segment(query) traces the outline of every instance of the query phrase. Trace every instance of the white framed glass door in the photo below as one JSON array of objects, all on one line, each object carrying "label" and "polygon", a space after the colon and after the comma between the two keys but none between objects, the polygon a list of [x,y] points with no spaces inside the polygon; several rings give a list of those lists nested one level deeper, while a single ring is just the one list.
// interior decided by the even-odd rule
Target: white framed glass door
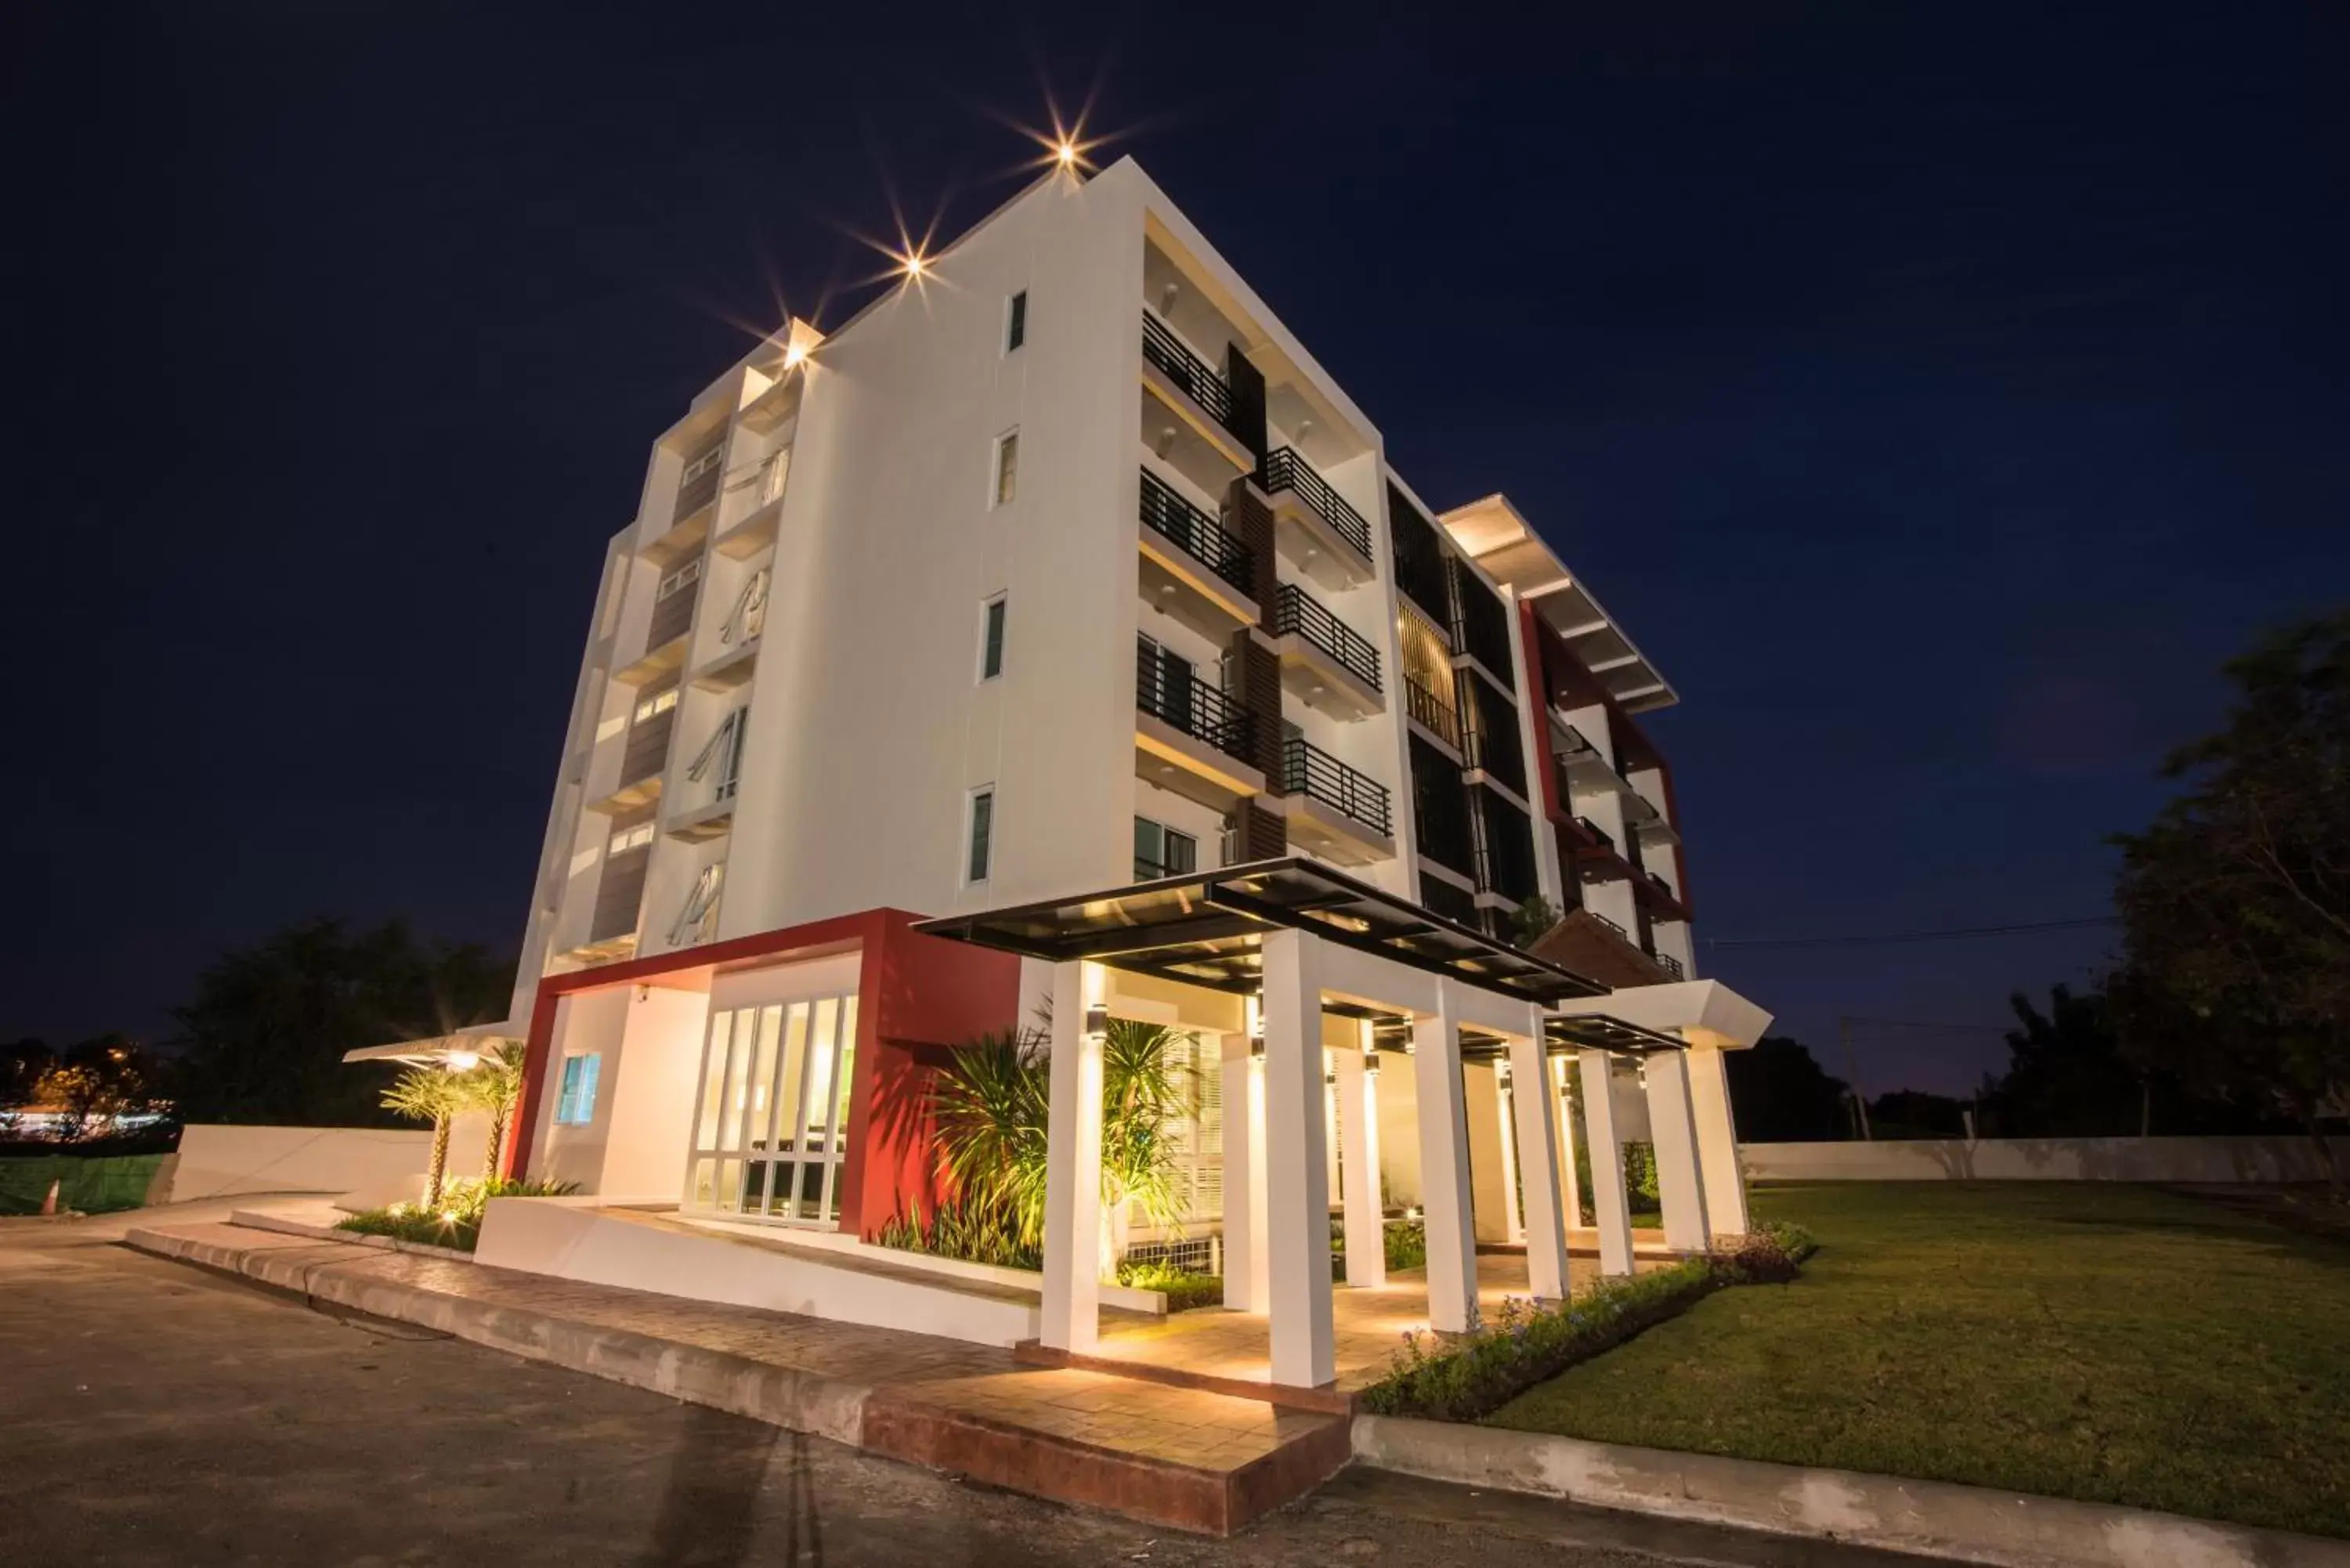
[{"label": "white framed glass door", "polygon": [[714,1012],[707,1033],[682,1198],[683,1208],[803,1225],[829,1226],[838,1222],[838,1173],[845,1140],[855,1051],[857,996],[849,994]]}]

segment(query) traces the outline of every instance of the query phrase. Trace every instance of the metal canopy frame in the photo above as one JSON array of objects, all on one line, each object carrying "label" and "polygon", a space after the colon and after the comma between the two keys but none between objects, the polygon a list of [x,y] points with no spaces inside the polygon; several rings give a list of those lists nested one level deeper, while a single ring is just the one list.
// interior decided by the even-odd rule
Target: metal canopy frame
[{"label": "metal canopy frame", "polygon": [[1261,987],[1261,940],[1269,929],[1293,929],[1432,973],[1546,1006],[1566,997],[1606,995],[1609,988],[1310,860],[1292,857],[1161,878],[1085,896],[918,922],[912,929],[1050,961],[1089,959],[1111,967],[1235,993],[1254,995]]}]

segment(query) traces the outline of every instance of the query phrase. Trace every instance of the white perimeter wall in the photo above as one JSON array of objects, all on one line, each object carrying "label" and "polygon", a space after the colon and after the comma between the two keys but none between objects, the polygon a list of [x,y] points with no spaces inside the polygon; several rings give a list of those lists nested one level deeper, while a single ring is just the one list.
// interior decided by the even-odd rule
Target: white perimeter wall
[{"label": "white perimeter wall", "polygon": [[[2295,1137],[2192,1137],[1947,1140],[1805,1143],[1742,1143],[1741,1164],[1750,1180],[1879,1180],[1987,1179],[2255,1182],[2321,1180],[2326,1173],[2312,1141]],[[2330,1139],[2336,1160],[2350,1160],[2350,1137]]]},{"label": "white perimeter wall", "polygon": [[[301,1192],[359,1195],[370,1204],[421,1197],[432,1144],[430,1130],[267,1126],[192,1125],[184,1128],[166,1202],[251,1193]],[[453,1126],[448,1168],[452,1177],[474,1177],[488,1131],[484,1117],[463,1116]]]}]

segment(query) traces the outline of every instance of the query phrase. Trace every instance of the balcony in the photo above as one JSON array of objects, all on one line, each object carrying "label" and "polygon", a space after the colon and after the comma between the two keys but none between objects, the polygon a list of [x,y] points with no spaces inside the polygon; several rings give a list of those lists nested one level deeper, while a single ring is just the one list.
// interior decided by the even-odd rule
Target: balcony
[{"label": "balcony", "polygon": [[1196,462],[1178,459],[1165,448],[1167,433],[1179,440],[1188,436],[1186,460],[1211,452],[1232,472],[1249,472],[1256,466],[1256,455],[1239,431],[1234,391],[1224,377],[1191,349],[1164,322],[1146,308],[1142,319],[1142,377],[1147,390],[1180,424],[1171,433],[1156,429],[1146,403],[1142,436],[1146,444],[1187,470],[1198,467]]},{"label": "balcony", "polygon": [[1286,819],[1290,843],[1339,865],[1363,865],[1395,855],[1389,791],[1383,785],[1300,737],[1292,736],[1284,745],[1282,786],[1286,793],[1277,799]]},{"label": "balcony", "polygon": [[1659,951],[1650,955],[1659,967],[1663,970],[1670,981],[1678,981],[1686,979],[1685,968],[1677,958]]},{"label": "balcony", "polygon": [[1418,677],[1407,672],[1404,678],[1407,714],[1410,721],[1458,754],[1461,745],[1461,731],[1455,709]]},{"label": "balcony", "polygon": [[1281,447],[1270,452],[1257,467],[1254,478],[1274,509],[1281,545],[1315,580],[1336,591],[1368,580],[1374,571],[1370,526],[1293,447]]},{"label": "balcony", "polygon": [[1277,640],[1284,685],[1303,701],[1336,718],[1350,721],[1380,711],[1384,707],[1378,649],[1295,584],[1282,584],[1279,589],[1271,628]]},{"label": "balcony", "polygon": [[1241,799],[1264,792],[1264,775],[1252,762],[1257,718],[1223,692],[1147,642],[1137,647],[1137,766],[1139,777],[1220,810],[1231,810]]},{"label": "balcony", "polygon": [[1160,605],[1208,636],[1219,639],[1258,620],[1261,610],[1253,595],[1255,564],[1246,545],[1146,468],[1140,474],[1139,504],[1140,590],[1150,602]]},{"label": "balcony", "polygon": [[714,551],[730,558],[747,561],[775,543],[792,454],[787,447],[727,477],[725,512],[733,513],[712,542]]}]

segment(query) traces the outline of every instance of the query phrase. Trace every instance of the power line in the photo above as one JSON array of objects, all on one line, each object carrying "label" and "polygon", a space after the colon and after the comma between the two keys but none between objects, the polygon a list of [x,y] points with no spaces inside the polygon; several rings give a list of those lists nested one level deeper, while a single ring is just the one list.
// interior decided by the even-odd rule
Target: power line
[{"label": "power line", "polygon": [[1861,933],[1807,938],[1720,939],[1708,937],[1702,940],[1709,948],[1752,950],[1790,949],[1838,946],[1870,946],[1987,937],[2046,930],[2089,928],[2116,922],[2117,916],[2102,915],[2046,921],[1886,933]]}]

